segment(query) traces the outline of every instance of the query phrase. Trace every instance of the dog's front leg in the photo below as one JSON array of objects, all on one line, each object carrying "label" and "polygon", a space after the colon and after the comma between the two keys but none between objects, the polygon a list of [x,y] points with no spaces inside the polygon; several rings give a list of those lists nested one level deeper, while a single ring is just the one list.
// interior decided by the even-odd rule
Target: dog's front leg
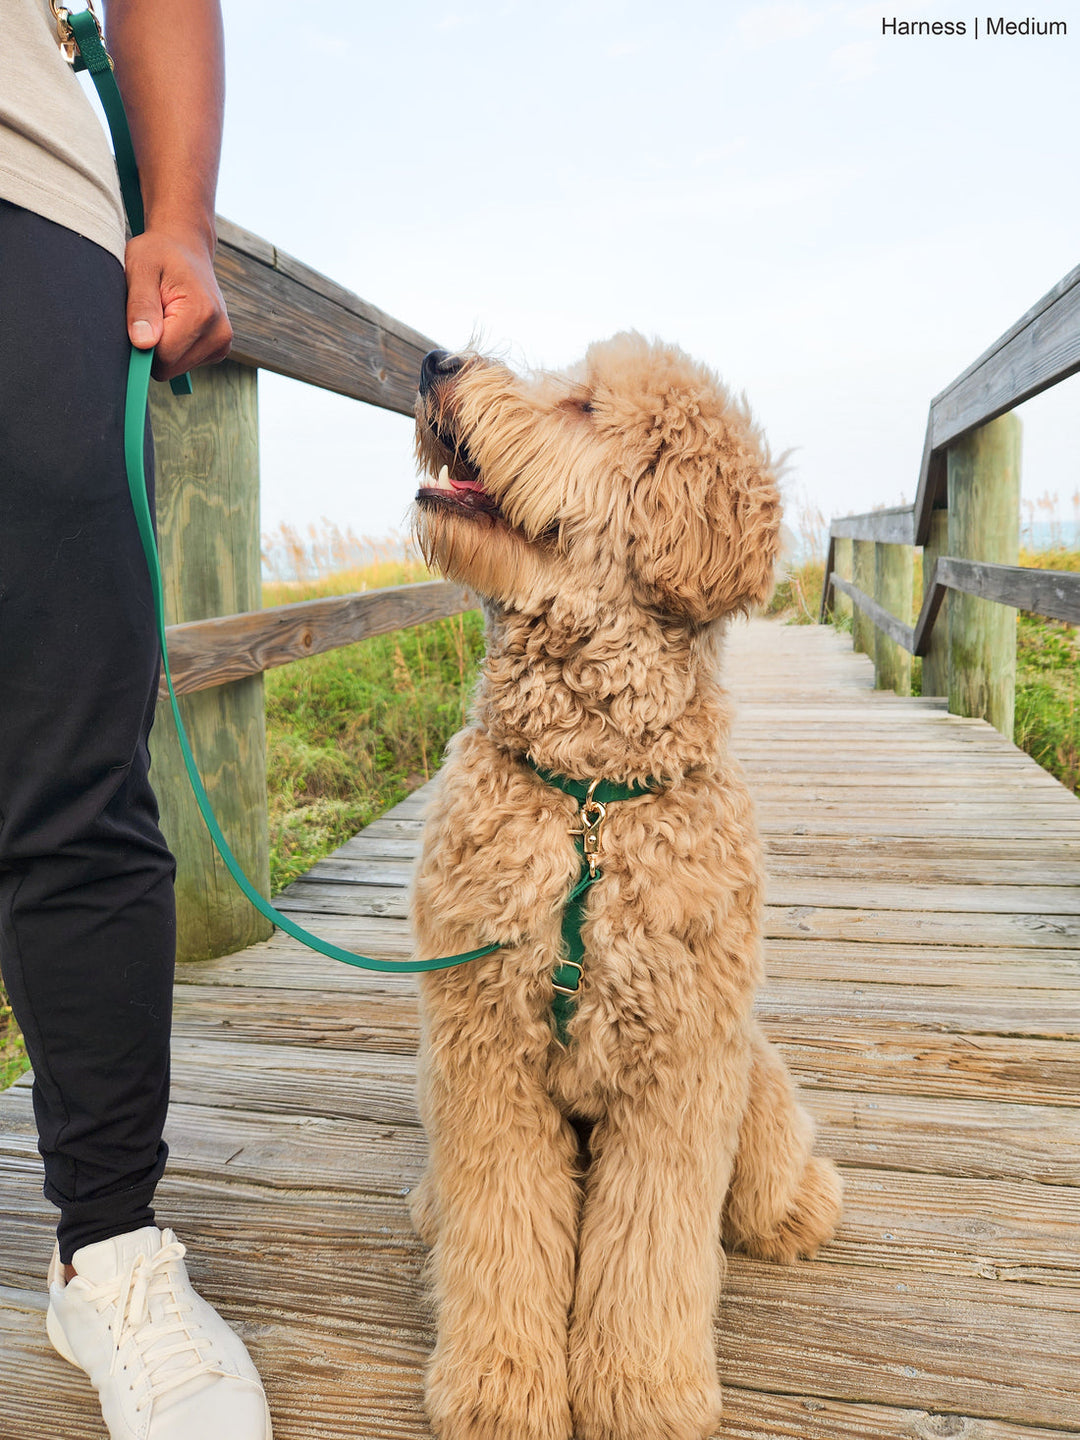
[{"label": "dog's front leg", "polygon": [[569,1440],[571,1433],[566,1364],[568,1314],[572,1294],[579,1199],[576,1136],[536,1081],[505,1054],[485,1049],[442,1065],[433,1060],[427,1074],[425,1117],[431,1140],[430,1187],[438,1227],[431,1259],[438,1327],[437,1344],[428,1370],[426,1395],[429,1418],[439,1440]]},{"label": "dog's front leg", "polygon": [[722,1065],[718,1056],[694,1054],[685,1070],[613,1105],[592,1134],[593,1165],[587,1184],[569,1348],[571,1402],[577,1440],[703,1440],[714,1433],[721,1407],[712,1328],[724,1264],[719,1242],[721,1209],[733,1163],[740,1116],[745,1104],[748,1060],[737,1036],[725,1041]]}]

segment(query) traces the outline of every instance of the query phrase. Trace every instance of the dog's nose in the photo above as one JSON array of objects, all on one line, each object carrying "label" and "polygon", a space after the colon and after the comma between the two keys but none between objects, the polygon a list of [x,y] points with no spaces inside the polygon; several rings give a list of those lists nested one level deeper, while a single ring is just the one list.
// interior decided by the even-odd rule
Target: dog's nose
[{"label": "dog's nose", "polygon": [[461,357],[442,350],[437,349],[429,352],[423,359],[420,373],[419,388],[421,395],[426,394],[437,380],[445,379],[459,371],[464,363]]}]

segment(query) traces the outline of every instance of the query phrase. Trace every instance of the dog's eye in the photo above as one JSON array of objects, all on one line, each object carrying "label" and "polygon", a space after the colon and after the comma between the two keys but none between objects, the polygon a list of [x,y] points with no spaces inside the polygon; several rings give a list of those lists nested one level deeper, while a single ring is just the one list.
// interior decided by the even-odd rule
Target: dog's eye
[{"label": "dog's eye", "polygon": [[590,415],[594,413],[594,405],[589,401],[581,401],[579,407],[582,413],[585,414]]}]

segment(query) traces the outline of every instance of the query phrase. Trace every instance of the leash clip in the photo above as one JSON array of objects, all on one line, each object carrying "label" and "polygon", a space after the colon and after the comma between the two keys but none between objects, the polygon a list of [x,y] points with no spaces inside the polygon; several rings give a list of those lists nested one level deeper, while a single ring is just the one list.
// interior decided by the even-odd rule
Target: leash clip
[{"label": "leash clip", "polygon": [[[71,11],[68,7],[59,4],[57,0],[50,0],[50,7],[56,22],[57,40],[66,61],[74,68],[82,68],[78,63],[80,56],[79,45],[70,21]],[[85,9],[90,15],[97,29],[99,39],[105,44],[101,23],[94,9],[93,0],[88,0]]]},{"label": "leash clip", "polygon": [[608,807],[595,798],[595,791],[600,782],[598,777],[591,782],[579,812],[579,827],[570,831],[571,836],[581,836],[584,857],[589,867],[590,879],[596,879],[599,872],[599,860],[602,847],[602,835]]}]

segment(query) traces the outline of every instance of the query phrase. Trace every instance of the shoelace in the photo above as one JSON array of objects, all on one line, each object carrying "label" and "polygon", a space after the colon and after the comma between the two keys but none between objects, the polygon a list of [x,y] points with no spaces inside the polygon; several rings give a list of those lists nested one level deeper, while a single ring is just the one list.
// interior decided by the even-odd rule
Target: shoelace
[{"label": "shoelace", "polygon": [[[121,1368],[121,1352],[130,1341],[146,1371],[149,1393],[139,1401],[137,1410],[203,1374],[220,1373],[212,1353],[211,1337],[193,1332],[184,1316],[192,1308],[183,1304],[175,1292],[176,1263],[182,1260],[187,1250],[169,1231],[164,1231],[162,1247],[151,1259],[139,1254],[121,1276],[91,1288],[88,1298],[100,1312],[111,1306],[116,1307],[112,1327],[115,1345],[110,1374]],[[151,1299],[162,1301],[158,1314],[151,1314]],[[184,1362],[163,1368],[178,1356],[186,1356]],[[204,1347],[211,1353],[203,1356]]]}]

